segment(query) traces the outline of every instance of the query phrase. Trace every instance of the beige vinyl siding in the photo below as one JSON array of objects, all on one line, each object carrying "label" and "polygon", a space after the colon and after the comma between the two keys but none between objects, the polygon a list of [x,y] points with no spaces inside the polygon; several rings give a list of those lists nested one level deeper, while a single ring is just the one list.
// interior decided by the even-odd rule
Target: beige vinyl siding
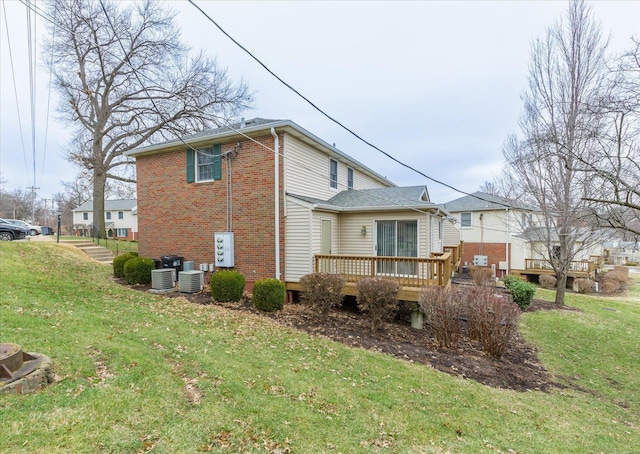
[{"label": "beige vinyl siding", "polygon": [[[396,220],[417,220],[418,224],[418,255],[421,257],[430,257],[429,215],[420,213],[413,211],[406,212],[384,213],[342,213],[341,218],[340,255],[356,255],[369,256],[377,254],[374,248],[376,231],[375,221]],[[361,235],[362,226],[366,226],[367,232],[365,236]],[[434,219],[434,223],[438,222]]]},{"label": "beige vinyl siding", "polygon": [[338,189],[330,188],[329,175],[329,163],[330,157],[325,153],[288,134],[285,141],[286,147],[286,189],[288,193],[312,197],[323,200],[327,200],[343,190],[347,190],[347,167],[354,168],[354,189],[364,189],[384,187],[381,183],[355,168],[351,165],[341,161],[336,157],[331,158],[338,162]]},{"label": "beige vinyl siding", "polygon": [[444,246],[458,246],[460,242],[460,232],[453,223],[445,219],[443,222],[444,235],[443,233],[443,240]]},{"label": "beige vinyl siding", "polygon": [[311,208],[308,204],[300,203],[288,197],[286,201],[287,207],[287,214],[285,224],[285,280],[288,282],[298,282],[302,276],[312,271],[313,263],[313,255],[310,247],[311,241],[311,227],[312,213]]}]

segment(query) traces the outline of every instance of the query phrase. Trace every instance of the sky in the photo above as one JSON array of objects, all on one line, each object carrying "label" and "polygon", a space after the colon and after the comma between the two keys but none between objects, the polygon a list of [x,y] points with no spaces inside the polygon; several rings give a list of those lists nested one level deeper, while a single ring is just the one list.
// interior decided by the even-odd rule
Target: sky
[{"label": "sky", "polygon": [[[567,11],[567,1],[317,1],[195,1],[224,29],[278,75],[331,116],[394,157],[430,177],[466,192],[473,192],[500,173],[503,166],[502,147],[508,136],[518,132],[518,119],[523,107],[521,96],[526,86],[531,43]],[[41,65],[40,45],[49,24],[38,17],[32,46],[38,53],[37,65],[31,78],[26,6],[17,0],[0,0],[0,76],[0,180],[5,191],[35,187],[41,200],[63,190],[61,182],[74,180],[77,170],[64,159],[69,127],[56,119],[57,96],[49,91],[49,75]],[[401,186],[426,185],[433,202],[444,203],[464,195],[397,164],[349,134],[277,81],[186,1],[166,1],[167,6],[174,10],[183,41],[195,51],[202,50],[227,69],[232,80],[243,79],[254,93],[254,107],[242,114],[246,118],[289,119]],[[595,19],[601,23],[603,34],[610,37],[609,52],[618,53],[631,47],[630,36],[640,37],[640,1],[591,1]],[[35,80],[35,103],[31,102],[29,80]]]}]

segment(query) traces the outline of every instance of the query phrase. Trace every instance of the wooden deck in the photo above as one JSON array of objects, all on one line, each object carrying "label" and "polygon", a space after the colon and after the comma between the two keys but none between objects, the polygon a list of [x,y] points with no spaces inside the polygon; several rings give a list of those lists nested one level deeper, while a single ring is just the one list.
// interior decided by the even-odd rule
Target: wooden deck
[{"label": "wooden deck", "polygon": [[[397,282],[401,287],[399,300],[417,302],[421,287],[434,286],[446,287],[450,285],[452,272],[455,268],[451,252],[442,252],[428,258],[404,257],[354,256],[332,255],[316,255],[314,271],[331,273],[341,275],[346,282],[343,290],[346,295],[356,295],[356,284],[361,278],[372,277],[384,278]],[[286,282],[287,290],[292,291],[300,291],[299,283],[292,282]]]},{"label": "wooden deck", "polygon": [[[593,256],[588,260],[576,261],[572,261],[570,265],[570,269],[568,273],[568,278],[572,280],[578,278],[591,279],[595,279],[598,271],[602,265],[601,261],[599,256]],[[556,275],[549,261],[545,259],[525,259],[525,269],[512,269],[511,274],[519,275],[523,277],[537,277],[544,274],[549,275]]]}]

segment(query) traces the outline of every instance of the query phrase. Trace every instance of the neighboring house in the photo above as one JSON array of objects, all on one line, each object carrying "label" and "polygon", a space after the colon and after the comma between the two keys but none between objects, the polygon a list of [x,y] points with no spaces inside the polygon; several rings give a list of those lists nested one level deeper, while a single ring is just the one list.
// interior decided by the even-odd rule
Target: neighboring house
[{"label": "neighboring house", "polygon": [[478,191],[471,195],[464,196],[444,204],[444,208],[455,218],[457,227],[460,233],[460,239],[464,245],[461,261],[462,266],[472,266],[475,260],[477,265],[492,267],[498,277],[508,274],[511,269],[523,269],[528,252],[528,248],[525,239],[519,236],[526,228],[536,225],[538,220],[535,209],[515,201]]},{"label": "neighboring house", "polygon": [[604,258],[607,265],[617,265],[638,264],[640,261],[640,243],[632,241],[616,240],[604,242],[602,246],[604,253]]},{"label": "neighboring house", "polygon": [[[402,256],[430,258],[432,254],[442,252],[444,209],[430,202],[425,186],[401,188],[290,120],[269,120],[257,118],[229,127],[224,127],[176,140],[133,150],[126,154],[136,158],[139,217],[139,254],[156,259],[165,255],[176,255],[199,264],[223,264],[230,256],[217,255],[215,238],[228,247],[231,240],[231,266],[245,276],[249,289],[257,279],[268,277],[285,281],[292,289],[302,276],[318,268],[336,270],[336,258],[363,262],[377,256],[395,257]],[[399,269],[396,262],[378,266],[377,274],[396,275]],[[229,231],[233,236],[216,236]],[[366,273],[373,274],[370,263]],[[321,267],[318,260],[326,260]]]},{"label": "neighboring house", "polygon": [[[131,240],[137,240],[138,232],[137,199],[123,199],[121,200],[105,200],[105,228],[107,237],[111,238]],[[93,232],[93,202],[90,200],[72,210],[73,216],[73,234],[77,236],[92,236]]]}]

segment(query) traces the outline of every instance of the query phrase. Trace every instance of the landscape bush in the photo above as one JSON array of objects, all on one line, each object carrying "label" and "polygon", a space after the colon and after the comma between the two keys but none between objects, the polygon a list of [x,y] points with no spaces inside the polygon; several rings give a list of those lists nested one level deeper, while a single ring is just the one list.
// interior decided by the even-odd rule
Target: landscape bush
[{"label": "landscape bush", "polygon": [[420,291],[419,298],[419,305],[421,310],[425,315],[425,320],[429,326],[439,346],[445,348],[456,349],[458,345],[461,332],[461,313],[462,303],[459,292],[443,287],[425,287]]},{"label": "landscape bush", "polygon": [[503,277],[503,281],[506,287],[510,292],[513,302],[517,304],[520,309],[525,310],[531,304],[536,288],[535,284],[530,283],[523,280],[519,277],[514,275],[508,275]]},{"label": "landscape bush", "polygon": [[511,285],[515,282],[523,280],[518,276],[509,274],[503,277],[502,280],[506,288],[509,289]]},{"label": "landscape bush", "polygon": [[132,257],[124,263],[124,275],[126,283],[130,285],[139,284],[149,284],[151,281],[151,271],[155,269],[155,263],[151,258],[137,257]]},{"label": "landscape bush", "polygon": [[485,351],[492,356],[500,359],[506,350],[511,339],[517,331],[520,312],[516,306],[500,297],[497,294],[488,299],[482,305],[476,304],[473,319],[474,329]]},{"label": "landscape bush", "polygon": [[471,266],[469,268],[469,272],[472,279],[475,284],[484,286],[495,285],[495,280],[492,269],[487,267]]},{"label": "landscape bush", "polygon": [[400,290],[400,285],[395,282],[381,278],[364,278],[357,282],[356,286],[357,292],[357,304],[360,310],[368,314],[371,321],[371,332],[377,332],[381,326],[383,321],[387,320],[394,316],[398,309],[398,294]]},{"label": "landscape bush", "polygon": [[519,281],[515,281],[509,289],[513,302],[516,303],[519,308],[523,310],[527,309],[531,304],[534,295],[536,290],[535,284],[527,282],[521,280]]},{"label": "landscape bush", "polygon": [[252,297],[254,306],[261,311],[271,312],[282,309],[285,301],[286,291],[285,283],[275,278],[266,278],[256,281],[253,286]]},{"label": "landscape bush", "polygon": [[211,277],[209,284],[212,297],[215,301],[222,302],[236,302],[242,299],[246,282],[244,276],[239,272],[231,270],[222,270],[214,273]]},{"label": "landscape bush", "polygon": [[463,304],[462,315],[468,321],[468,335],[473,340],[481,340],[480,327],[478,320],[478,314],[491,304],[493,299],[501,297],[496,294],[495,288],[484,286],[469,286],[462,292],[460,296]]},{"label": "landscape bush", "polygon": [[592,280],[582,278],[578,278],[574,280],[573,286],[573,290],[579,293],[584,294],[596,292],[595,291],[596,282]]},{"label": "landscape bush", "polygon": [[555,276],[543,274],[539,276],[539,282],[541,287],[547,289],[552,289],[556,287],[557,283],[557,279]]},{"label": "landscape bush", "polygon": [[124,266],[127,261],[133,258],[138,257],[138,253],[131,251],[118,256],[114,258],[113,263],[113,270],[115,278],[124,278]]},{"label": "landscape bush", "polygon": [[344,285],[344,280],[340,275],[328,273],[319,272],[317,273],[310,273],[305,275],[300,279],[299,283],[301,287],[300,298],[302,303],[310,305],[313,309],[317,311],[323,321],[327,319],[330,309],[342,306],[343,296],[342,289]]},{"label": "landscape bush", "polygon": [[612,270],[607,272],[600,278],[602,294],[613,295],[625,293],[630,288],[630,281],[627,268],[619,266],[617,266]]}]

